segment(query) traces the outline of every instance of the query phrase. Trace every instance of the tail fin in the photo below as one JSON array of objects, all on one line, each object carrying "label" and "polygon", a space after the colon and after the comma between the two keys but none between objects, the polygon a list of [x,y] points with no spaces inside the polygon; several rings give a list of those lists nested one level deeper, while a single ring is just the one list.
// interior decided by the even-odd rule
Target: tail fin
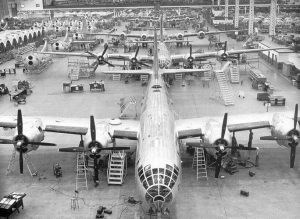
[{"label": "tail fin", "polygon": [[159,67],[158,64],[159,66],[158,59],[158,45],[157,36],[156,27],[154,27],[154,49],[153,53],[154,51],[153,55],[154,53],[153,67],[154,75],[155,79],[158,79],[158,71]]},{"label": "tail fin", "polygon": [[161,14],[160,21],[160,40],[163,41],[163,14]]}]

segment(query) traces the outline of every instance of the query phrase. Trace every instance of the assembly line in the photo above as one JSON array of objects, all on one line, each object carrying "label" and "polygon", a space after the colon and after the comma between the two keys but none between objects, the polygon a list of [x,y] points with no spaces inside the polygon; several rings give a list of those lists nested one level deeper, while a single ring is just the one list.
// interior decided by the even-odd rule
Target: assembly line
[{"label": "assembly line", "polygon": [[[133,12],[126,9],[119,15],[108,11],[78,16],[37,21],[27,30],[22,32],[12,32],[1,40],[1,50],[5,55],[11,52],[8,46],[15,37],[22,38],[12,46],[16,49],[14,59],[1,63],[0,130],[0,195],[11,194],[0,201],[0,216],[8,216],[12,214],[14,218],[189,218],[296,218],[299,213],[299,157],[296,150],[299,143],[300,131],[299,98],[300,78],[296,40],[292,46],[275,44],[270,36],[264,36],[265,40],[257,43],[254,39],[259,36],[253,26],[252,13],[254,1],[250,0],[248,28],[229,28],[218,30],[207,22],[208,9],[160,9],[157,5],[151,9],[137,9]],[[5,203],[14,195],[18,195],[24,199],[26,208],[19,211],[20,199],[14,204]],[[238,42],[238,38],[248,32],[249,37],[243,42]],[[183,33],[176,29],[181,22],[187,28]],[[1,35],[7,31],[8,21],[1,29]],[[110,44],[111,39],[118,40],[119,44]],[[225,4],[225,21],[229,18]]]}]

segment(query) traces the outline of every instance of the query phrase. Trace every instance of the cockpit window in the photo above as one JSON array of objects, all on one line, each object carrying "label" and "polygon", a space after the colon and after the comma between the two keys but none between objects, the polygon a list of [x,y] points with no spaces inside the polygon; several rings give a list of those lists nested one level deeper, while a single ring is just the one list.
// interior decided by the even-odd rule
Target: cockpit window
[{"label": "cockpit window", "polygon": [[158,169],[156,168],[155,168],[152,170],[153,174],[157,174],[158,173]]},{"label": "cockpit window", "polygon": [[161,85],[153,85],[152,88],[157,89],[162,88]]}]

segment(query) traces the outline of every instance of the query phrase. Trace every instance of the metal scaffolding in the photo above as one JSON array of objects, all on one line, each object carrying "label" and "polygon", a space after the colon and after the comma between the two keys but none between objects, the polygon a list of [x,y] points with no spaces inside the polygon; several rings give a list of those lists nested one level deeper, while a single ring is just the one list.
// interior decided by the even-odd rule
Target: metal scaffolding
[{"label": "metal scaffolding", "polygon": [[253,35],[253,31],[254,15],[254,0],[250,0],[249,13],[249,22],[248,31],[248,35],[251,35],[249,36]]},{"label": "metal scaffolding", "polygon": [[238,28],[239,24],[239,0],[236,0],[235,3],[236,3],[235,6],[235,17],[234,24],[235,28]]},{"label": "metal scaffolding", "polygon": [[275,35],[276,19],[276,14],[277,0],[271,0],[270,11],[270,19],[269,32],[269,36],[273,36]]}]

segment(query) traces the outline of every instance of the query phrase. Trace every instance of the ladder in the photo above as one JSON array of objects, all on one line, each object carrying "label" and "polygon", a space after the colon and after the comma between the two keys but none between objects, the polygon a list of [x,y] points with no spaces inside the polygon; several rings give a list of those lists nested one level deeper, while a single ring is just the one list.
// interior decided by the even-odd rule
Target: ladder
[{"label": "ladder", "polygon": [[35,167],[31,161],[28,153],[25,153],[24,156],[25,161],[28,169],[32,177],[33,176],[37,176],[38,172]]},{"label": "ladder", "polygon": [[[37,176],[38,172],[35,167],[31,161],[29,156],[27,152],[26,154],[25,152],[24,157],[26,164],[31,176]],[[6,171],[6,175],[7,175],[13,171],[15,165],[16,155],[16,151],[14,148],[10,159],[9,164]]]},{"label": "ladder", "polygon": [[112,80],[115,81],[120,81],[121,79],[121,74],[113,74],[113,76]]},{"label": "ladder", "polygon": [[120,107],[121,112],[119,118],[123,118],[124,117],[129,118],[125,116],[125,114],[129,108],[131,106],[135,106],[135,119],[137,116],[137,109],[136,105],[137,101],[135,97],[130,96],[128,101],[122,104]]},{"label": "ladder", "polygon": [[85,163],[85,156],[84,152],[78,152],[77,155],[77,162],[76,179],[76,183],[75,190],[78,191],[80,190],[78,189],[84,189],[88,190],[87,179],[87,169]]},{"label": "ladder", "polygon": [[107,171],[107,176],[108,184],[122,185],[126,176],[127,172],[127,165],[126,158],[126,154],[123,149],[122,151],[113,151],[109,156],[109,165]]},{"label": "ladder", "polygon": [[219,70],[215,70],[215,72],[218,83],[222,98],[224,101],[225,106],[232,105],[234,105],[233,94],[233,93],[230,88],[228,84],[226,76],[224,72],[225,71]]},{"label": "ladder", "polygon": [[182,80],[183,77],[181,73],[177,73],[176,75],[175,73],[175,80]]},{"label": "ladder", "polygon": [[237,62],[233,62],[230,69],[230,79],[231,83],[239,83],[239,66]]},{"label": "ladder", "polygon": [[207,174],[206,162],[205,158],[204,149],[202,148],[196,148],[195,151],[193,161],[193,168],[197,167],[196,168],[197,174],[197,180],[201,179],[202,178],[208,179]]}]

